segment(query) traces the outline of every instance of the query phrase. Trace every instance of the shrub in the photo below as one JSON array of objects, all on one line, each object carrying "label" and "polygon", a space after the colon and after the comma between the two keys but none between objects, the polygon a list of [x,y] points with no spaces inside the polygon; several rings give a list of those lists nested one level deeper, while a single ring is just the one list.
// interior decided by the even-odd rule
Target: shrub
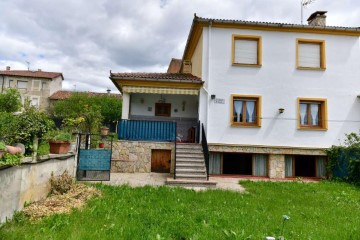
[{"label": "shrub", "polygon": [[62,175],[55,177],[52,172],[50,179],[50,194],[63,194],[69,191],[72,187],[74,183],[73,178],[68,174],[67,170],[65,170]]},{"label": "shrub", "polygon": [[5,93],[0,94],[0,112],[6,112],[10,113],[14,112],[19,111],[21,107],[20,94],[18,90],[13,88],[10,88],[6,90]]},{"label": "shrub", "polygon": [[11,165],[15,166],[16,165],[20,165],[21,161],[24,155],[18,154],[13,155],[9,153],[5,153],[1,159],[0,160],[0,166],[3,165]]}]

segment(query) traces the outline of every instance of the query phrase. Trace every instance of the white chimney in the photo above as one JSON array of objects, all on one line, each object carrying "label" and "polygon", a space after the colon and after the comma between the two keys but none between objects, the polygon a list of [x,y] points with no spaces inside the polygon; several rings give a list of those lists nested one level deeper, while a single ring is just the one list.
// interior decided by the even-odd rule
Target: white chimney
[{"label": "white chimney", "polygon": [[6,70],[10,71],[8,70],[10,70],[10,66],[6,66]]},{"label": "white chimney", "polygon": [[317,11],[313,13],[312,13],[308,19],[307,20],[309,25],[312,26],[318,26],[325,27],[326,25],[326,15],[327,11]]}]

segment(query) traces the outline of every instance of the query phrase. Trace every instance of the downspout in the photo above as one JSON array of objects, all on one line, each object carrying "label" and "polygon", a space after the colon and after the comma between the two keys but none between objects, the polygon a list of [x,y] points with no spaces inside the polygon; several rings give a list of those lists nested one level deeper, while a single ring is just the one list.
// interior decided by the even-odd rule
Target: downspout
[{"label": "downspout", "polygon": [[5,81],[4,78],[4,74],[2,77],[3,82],[2,80],[1,93],[3,93]]},{"label": "downspout", "polygon": [[207,94],[207,106],[206,123],[206,132],[207,138],[209,138],[208,134],[209,116],[210,106],[210,102],[209,95],[212,93],[209,93],[210,89],[210,82],[211,76],[210,72],[211,54],[211,39],[212,21],[209,22],[208,35],[208,64],[207,73],[208,71],[207,78],[207,82],[208,82],[207,86],[207,90],[204,88]]}]

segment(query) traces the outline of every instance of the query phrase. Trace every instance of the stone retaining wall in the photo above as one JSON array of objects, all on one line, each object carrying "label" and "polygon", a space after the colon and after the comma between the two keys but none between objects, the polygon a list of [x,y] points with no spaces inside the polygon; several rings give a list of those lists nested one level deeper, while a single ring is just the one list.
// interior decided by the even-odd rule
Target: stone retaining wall
[{"label": "stone retaining wall", "polygon": [[120,140],[113,143],[113,147],[111,167],[111,172],[136,173],[146,173],[151,172],[151,150],[153,149],[172,150],[171,159],[171,172],[173,172],[174,164],[174,142],[162,142],[140,141],[130,141]]}]

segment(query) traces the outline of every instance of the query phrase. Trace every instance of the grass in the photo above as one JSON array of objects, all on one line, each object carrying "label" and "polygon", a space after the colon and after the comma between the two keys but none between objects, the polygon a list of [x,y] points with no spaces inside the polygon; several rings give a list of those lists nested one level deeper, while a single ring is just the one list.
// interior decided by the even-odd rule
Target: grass
[{"label": "grass", "polygon": [[0,239],[140,239],[262,239],[266,236],[280,236],[284,213],[291,217],[285,224],[284,233],[285,239],[360,239],[360,188],[345,183],[327,182],[316,183],[282,182],[240,182],[247,190],[248,194],[215,190],[203,192],[197,192],[185,189],[162,187],[157,188],[147,187],[133,189],[127,186],[116,187],[97,185],[103,192],[103,196],[89,201],[86,207],[81,210],[74,210],[70,215],[62,214],[54,215],[37,222],[31,222],[21,214],[17,214],[14,220],[3,225],[0,229]]}]

